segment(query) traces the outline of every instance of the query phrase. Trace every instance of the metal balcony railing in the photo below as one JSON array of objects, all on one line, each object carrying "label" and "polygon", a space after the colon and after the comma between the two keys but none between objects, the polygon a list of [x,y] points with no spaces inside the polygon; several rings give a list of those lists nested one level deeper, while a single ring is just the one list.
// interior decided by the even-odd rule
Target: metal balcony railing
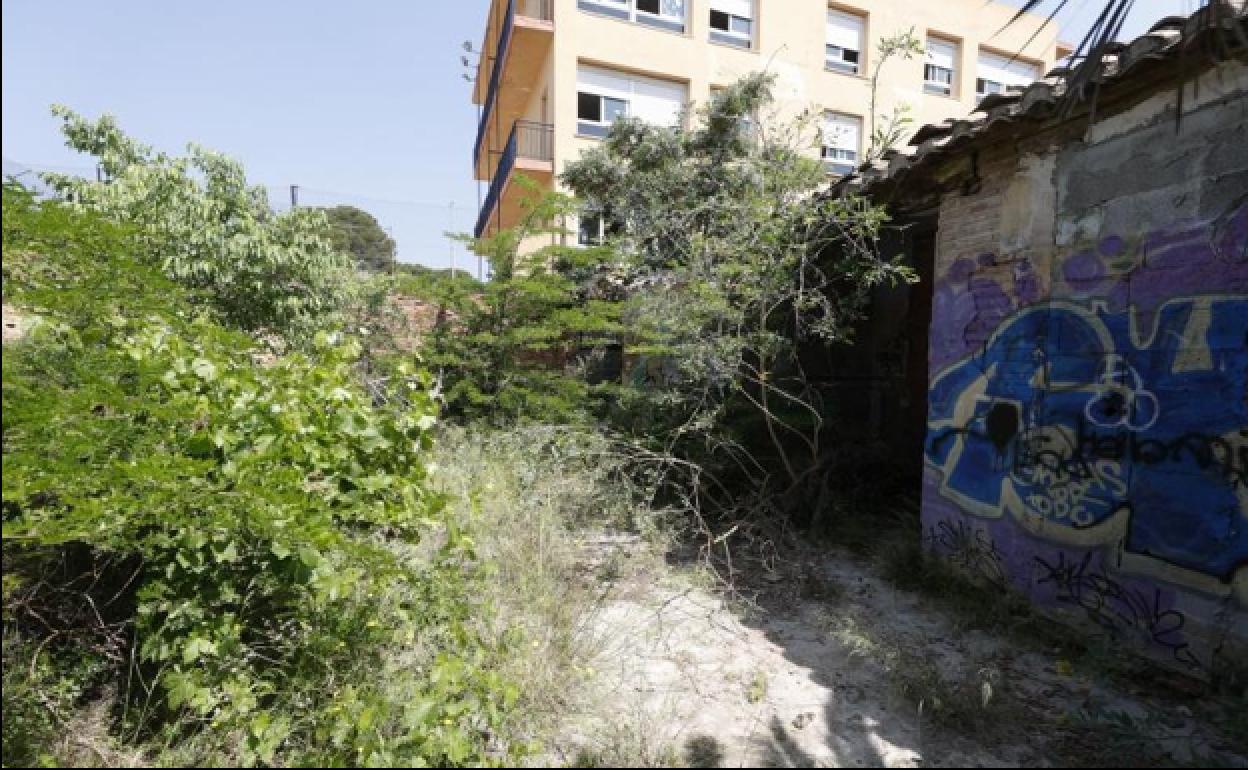
[{"label": "metal balcony railing", "polygon": [[539,161],[553,162],[554,156],[553,152],[554,138],[553,125],[523,120],[514,123],[504,150],[501,155],[497,168],[481,210],[474,233],[476,237],[480,238],[488,225],[490,216],[500,204],[500,198],[514,167],[517,157]]},{"label": "metal balcony railing", "polygon": [[507,6],[495,53],[486,95],[483,105],[474,150],[474,166],[479,163],[482,146],[486,135],[486,129],[496,102],[499,83],[511,42],[518,5],[520,14],[525,17],[546,21],[553,21],[553,0],[508,0]]}]

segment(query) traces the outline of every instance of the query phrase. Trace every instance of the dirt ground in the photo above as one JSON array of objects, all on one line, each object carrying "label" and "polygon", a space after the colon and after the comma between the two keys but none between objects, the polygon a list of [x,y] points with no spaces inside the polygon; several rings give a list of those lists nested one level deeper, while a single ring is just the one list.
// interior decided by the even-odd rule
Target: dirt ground
[{"label": "dirt ground", "polygon": [[996,633],[968,628],[922,595],[896,589],[869,565],[845,552],[825,552],[804,566],[810,577],[799,595],[783,596],[791,581],[773,578],[778,589],[756,607],[724,600],[707,582],[643,557],[641,545],[618,539],[595,542],[595,570],[610,586],[589,625],[595,649],[582,704],[545,759],[558,764],[827,767],[1126,766],[1186,764],[1248,767],[1248,761],[1222,726],[1243,703],[1198,695],[1194,689],[1134,687],[1083,661],[1071,663],[1054,650],[1029,649]]},{"label": "dirt ground", "polygon": [[5,303],[2,308],[3,312],[2,320],[3,324],[3,342],[6,343],[20,339],[25,333],[24,323],[23,319],[16,309]]}]

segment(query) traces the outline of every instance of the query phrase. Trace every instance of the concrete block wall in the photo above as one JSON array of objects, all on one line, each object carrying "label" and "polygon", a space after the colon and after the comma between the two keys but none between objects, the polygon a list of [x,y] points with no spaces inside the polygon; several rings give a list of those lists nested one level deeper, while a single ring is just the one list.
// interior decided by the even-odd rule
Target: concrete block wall
[{"label": "concrete block wall", "polygon": [[1188,95],[1182,123],[1176,133],[1173,89],[1159,90],[1072,134],[1026,137],[979,150],[974,192],[946,193],[940,209],[929,356],[930,384],[922,524],[928,547],[992,585],[1023,593],[1050,616],[1193,675],[1207,678],[1226,665],[1248,666],[1248,87],[1248,66],[1230,63],[1209,74]]}]

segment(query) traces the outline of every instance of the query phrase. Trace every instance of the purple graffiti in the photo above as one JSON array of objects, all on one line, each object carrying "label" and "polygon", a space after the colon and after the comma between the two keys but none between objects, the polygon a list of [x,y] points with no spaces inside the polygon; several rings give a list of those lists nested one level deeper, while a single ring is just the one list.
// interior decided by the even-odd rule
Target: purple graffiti
[{"label": "purple graffiti", "polygon": [[1100,256],[1091,250],[1086,250],[1078,253],[1065,261],[1062,267],[1063,276],[1068,283],[1090,282],[1102,279],[1105,275],[1105,266]]},{"label": "purple graffiti", "polygon": [[[1241,199],[1217,220],[1181,222],[1141,234],[1111,235],[1044,262],[1002,260],[990,255],[968,255],[954,261],[935,285],[930,348],[929,428],[923,498],[925,546],[968,573],[1027,594],[1038,606],[1071,609],[1116,640],[1153,648],[1182,667],[1203,667],[1209,644],[1184,613],[1213,596],[1222,597],[1248,556],[1248,515],[1241,491],[1248,482],[1248,276],[1248,200]],[[1050,274],[1037,275],[1035,267],[1052,265]]]}]

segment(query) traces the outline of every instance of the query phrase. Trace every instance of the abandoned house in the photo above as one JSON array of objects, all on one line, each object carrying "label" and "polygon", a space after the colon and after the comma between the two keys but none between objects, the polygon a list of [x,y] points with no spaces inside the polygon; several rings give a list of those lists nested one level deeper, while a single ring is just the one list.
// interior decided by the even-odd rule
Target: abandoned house
[{"label": "abandoned house", "polygon": [[892,334],[909,337],[908,359],[920,361],[927,423],[913,431],[923,438],[922,522],[928,547],[984,581],[1025,595],[1048,616],[1203,678],[1248,660],[1248,68],[1248,21],[1241,15],[1212,28],[1205,12],[1162,20],[1149,33],[1082,67],[1088,87],[1068,101],[1058,72],[1019,91],[984,98],[974,118],[921,128],[909,147],[862,171],[856,185],[891,211],[907,256],[924,280],[880,299],[909,320],[886,313]]}]

